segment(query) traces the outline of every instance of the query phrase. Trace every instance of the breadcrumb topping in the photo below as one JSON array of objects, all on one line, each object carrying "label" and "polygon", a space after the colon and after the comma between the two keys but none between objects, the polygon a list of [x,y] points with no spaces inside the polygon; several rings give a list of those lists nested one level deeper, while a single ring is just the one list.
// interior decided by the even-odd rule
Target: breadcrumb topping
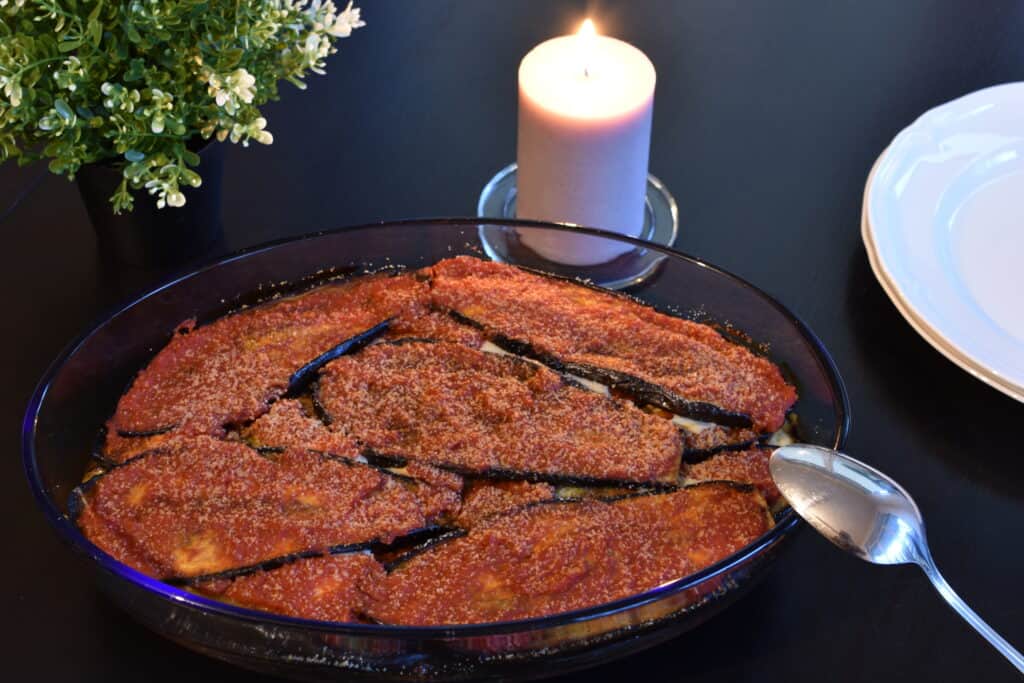
[{"label": "breadcrumb topping", "polygon": [[316,397],[331,419],[331,425],[381,453],[395,454],[462,471],[483,474],[497,471],[631,482],[673,482],[678,474],[681,439],[676,429],[664,420],[571,385],[550,369],[509,357],[489,354],[456,344],[416,342],[373,345],[356,354],[337,359],[324,368]]},{"label": "breadcrumb topping", "polygon": [[491,262],[462,256],[437,263],[431,270],[431,298],[438,305],[458,312],[509,338],[523,341],[562,360],[622,372],[665,388],[688,401],[704,402],[751,417],[756,430],[771,433],[782,425],[786,412],[796,399],[795,389],[784,381],[776,365],[727,340],[709,326],[669,316],[624,297]]}]

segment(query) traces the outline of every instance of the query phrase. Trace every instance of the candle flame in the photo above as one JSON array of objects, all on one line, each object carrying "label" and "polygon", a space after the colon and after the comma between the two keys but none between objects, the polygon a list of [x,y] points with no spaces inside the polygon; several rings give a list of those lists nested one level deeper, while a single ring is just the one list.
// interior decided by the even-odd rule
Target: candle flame
[{"label": "candle flame", "polygon": [[590,73],[590,64],[593,51],[594,39],[596,35],[596,29],[593,21],[589,17],[582,22],[577,34],[577,38],[579,46],[579,51],[582,57],[584,77],[589,77]]}]

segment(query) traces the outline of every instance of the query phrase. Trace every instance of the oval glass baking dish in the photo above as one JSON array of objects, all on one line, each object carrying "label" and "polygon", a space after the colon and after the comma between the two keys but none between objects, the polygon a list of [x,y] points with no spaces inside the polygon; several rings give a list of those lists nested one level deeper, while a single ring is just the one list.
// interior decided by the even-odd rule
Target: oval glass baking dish
[{"label": "oval glass baking dish", "polygon": [[672,250],[592,230],[525,221],[493,221],[475,218],[406,221],[345,228],[252,248],[177,278],[121,307],[70,345],[47,371],[30,402],[23,427],[23,461],[31,488],[49,522],[95,575],[98,585],[112,600],[152,630],[191,649],[261,672],[306,679],[346,678],[458,680],[488,678],[537,678],[595,665],[662,642],[698,625],[746,592],[766,570],[799,523],[788,507],[777,516],[777,526],[748,546],[705,570],[622,600],[578,611],[513,622],[443,627],[405,627],[309,621],[258,612],[210,600],[150,578],[122,564],[87,541],[65,514],[68,494],[81,478],[97,432],[133,375],[165,344],[178,322],[195,316],[201,324],[242,305],[331,278],[393,267],[419,268],[458,254],[481,255],[479,230],[572,231],[630,243],[664,258],[652,277],[629,293],[665,311],[740,330],[763,348],[797,387],[801,441],[842,448],[850,416],[844,387],[830,356],[810,330],[791,312],[755,287],[723,271]]}]

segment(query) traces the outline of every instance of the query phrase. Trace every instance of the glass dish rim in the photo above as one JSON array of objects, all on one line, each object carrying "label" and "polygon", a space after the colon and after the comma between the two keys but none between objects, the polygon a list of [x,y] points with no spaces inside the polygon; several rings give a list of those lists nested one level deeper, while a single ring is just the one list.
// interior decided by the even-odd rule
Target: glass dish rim
[{"label": "glass dish rim", "polygon": [[65,347],[50,364],[31,395],[23,421],[21,440],[22,462],[33,496],[49,523],[72,549],[89,557],[98,567],[167,601],[185,605],[209,613],[250,622],[271,623],[286,627],[368,637],[426,639],[476,638],[541,630],[594,620],[647,605],[727,573],[792,532],[802,521],[788,506],[772,529],[735,553],[695,573],[665,583],[647,591],[596,606],[539,617],[511,621],[427,626],[408,626],[308,620],[249,609],[206,598],[148,576],[116,560],[87,540],[45,491],[35,456],[35,426],[38,412],[55,377],[78,348],[114,318],[144,300],[187,279],[239,259],[280,246],[337,234],[382,227],[445,225],[451,228],[474,228],[484,224],[512,227],[537,227],[617,239],[713,271],[755,292],[787,318],[811,345],[835,393],[840,413],[832,447],[842,449],[850,428],[850,406],[845,384],[829,351],[802,319],[773,297],[742,278],[702,260],[672,248],[594,228],[534,220],[473,217],[444,217],[395,220],[351,225],[268,241],[248,247],[190,268],[179,269],[162,282],[106,310]]}]

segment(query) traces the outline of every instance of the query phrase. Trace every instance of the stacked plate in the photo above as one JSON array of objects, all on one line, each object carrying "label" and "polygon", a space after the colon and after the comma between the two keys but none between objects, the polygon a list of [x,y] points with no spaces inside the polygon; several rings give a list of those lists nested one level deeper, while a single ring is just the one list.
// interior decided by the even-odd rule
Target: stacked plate
[{"label": "stacked plate", "polygon": [[901,314],[935,348],[966,371],[1017,400],[1024,401],[1024,83],[1012,83],[980,90],[928,111],[898,135],[875,164],[867,180],[862,211],[862,235],[874,273]]}]

